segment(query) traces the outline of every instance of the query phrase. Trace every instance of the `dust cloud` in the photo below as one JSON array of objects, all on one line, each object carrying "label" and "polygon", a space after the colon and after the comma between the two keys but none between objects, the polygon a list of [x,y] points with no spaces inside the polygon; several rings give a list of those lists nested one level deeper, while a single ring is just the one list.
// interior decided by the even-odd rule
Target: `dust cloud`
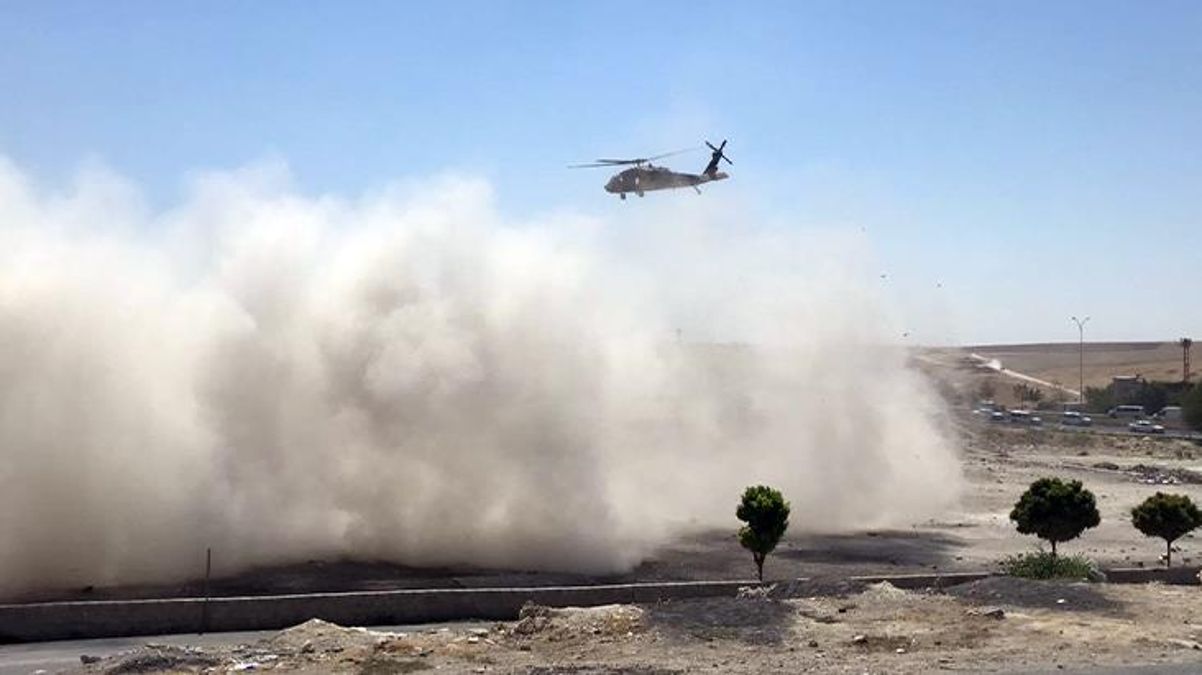
[{"label": "dust cloud", "polygon": [[212,546],[225,573],[255,565],[338,557],[387,560],[417,566],[449,564],[602,572],[630,569],[667,539],[693,527],[734,527],[733,508],[743,486],[762,481],[782,488],[793,503],[795,532],[902,524],[933,514],[957,497],[959,464],[940,427],[940,403],[891,342],[896,333],[877,291],[856,281],[864,244],[832,236],[753,233],[734,213],[705,213],[679,200],[645,201],[609,221],[565,213],[525,224],[498,216],[488,183],[452,175],[399,184],[354,198],[308,197],[291,187],[284,168],[270,164],[195,176],[178,207],[151,210],[131,183],[99,167],[85,168],[65,190],[46,191],[10,162],[0,165],[0,596],[29,589],[194,579]]}]

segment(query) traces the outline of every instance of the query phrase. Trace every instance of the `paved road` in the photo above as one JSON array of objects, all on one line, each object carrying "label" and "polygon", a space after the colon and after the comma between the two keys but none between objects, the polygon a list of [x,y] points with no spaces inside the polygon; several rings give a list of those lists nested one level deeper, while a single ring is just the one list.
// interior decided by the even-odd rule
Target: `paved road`
[{"label": "paved road", "polygon": [[1001,361],[995,358],[986,357],[975,353],[970,353],[970,357],[983,366],[991,369],[1000,374],[1017,380],[1046,388],[1059,390],[1075,398],[1080,398],[1080,392],[1049,381],[1044,380],[1016,371],[1004,367]]},{"label": "paved road", "polygon": [[[206,647],[217,646],[229,646],[249,643],[274,635],[279,631],[213,633],[202,635],[192,634],[31,643],[27,644],[0,645],[0,675],[27,675],[38,672],[53,673],[81,665],[80,656],[85,655],[105,657],[142,646],[149,643]],[[415,632],[446,627],[454,627],[464,630],[475,627],[486,627],[493,624],[476,622],[373,627],[373,630],[396,632]]]},{"label": "paved road", "polygon": [[974,416],[974,421],[999,428],[1012,429],[1018,428],[1040,430],[1052,430],[1069,433],[1101,434],[1137,438],[1141,437],[1160,438],[1167,438],[1198,441],[1202,439],[1202,432],[1197,432],[1185,430],[1168,429],[1162,434],[1140,434],[1130,431],[1127,427],[1128,420],[1115,421],[1110,419],[1096,420],[1092,426],[1083,427],[1060,424],[1054,420],[1059,419],[1060,414],[1056,412],[1035,411],[1036,415],[1044,418],[1044,424],[1037,426],[1019,426],[1005,421],[997,422],[982,419]]}]

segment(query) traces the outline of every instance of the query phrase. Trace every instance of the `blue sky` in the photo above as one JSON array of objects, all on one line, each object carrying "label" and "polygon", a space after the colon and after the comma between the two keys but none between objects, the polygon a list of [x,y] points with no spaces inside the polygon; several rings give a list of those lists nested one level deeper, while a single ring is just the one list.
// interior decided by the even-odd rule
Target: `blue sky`
[{"label": "blue sky", "polygon": [[[605,172],[566,171],[563,165],[596,157],[647,154],[729,137],[733,181],[712,187],[702,199],[736,198],[753,207],[747,217],[785,228],[863,228],[920,341],[994,342],[1076,339],[1071,314],[1090,314],[1093,339],[1169,339],[1202,333],[1197,293],[1202,257],[1202,3],[1194,2],[598,2],[6,2],[0,8],[0,150],[47,185],[64,183],[81,161],[99,159],[144,186],[155,205],[177,201],[189,172],[277,158],[288,162],[302,190],[351,194],[397,179],[467,171],[490,179],[504,214],[519,219],[566,208],[611,219],[639,206],[601,193]],[[707,157],[701,153],[672,159],[679,168],[698,171]],[[685,191],[647,199],[698,199]]]}]

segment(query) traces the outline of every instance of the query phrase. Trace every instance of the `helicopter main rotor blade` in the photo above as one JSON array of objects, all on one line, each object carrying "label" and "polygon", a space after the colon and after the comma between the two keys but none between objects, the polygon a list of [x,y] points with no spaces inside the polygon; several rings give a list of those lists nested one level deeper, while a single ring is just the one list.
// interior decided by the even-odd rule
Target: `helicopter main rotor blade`
[{"label": "helicopter main rotor blade", "polygon": [[569,165],[568,168],[582,168],[605,167],[612,167],[633,164],[639,164],[648,160],[642,159],[620,160],[612,159],[599,159],[592,163],[573,165]]},{"label": "helicopter main rotor blade", "polygon": [[667,157],[681,154],[692,151],[692,148],[683,149],[674,151],[657,155],[647,158],[643,161],[648,161],[655,160]]},{"label": "helicopter main rotor blade", "polygon": [[651,161],[692,151],[694,149],[683,149],[648,157],[628,159],[617,159],[601,158],[596,160],[592,163],[575,165],[569,165],[568,168],[584,168],[609,167],[628,165],[638,165],[651,163]]}]

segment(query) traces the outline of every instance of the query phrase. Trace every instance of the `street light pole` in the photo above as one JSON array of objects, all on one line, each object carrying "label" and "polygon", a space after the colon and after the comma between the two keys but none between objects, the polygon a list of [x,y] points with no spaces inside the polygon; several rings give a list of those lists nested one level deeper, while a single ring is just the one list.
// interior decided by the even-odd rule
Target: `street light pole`
[{"label": "street light pole", "polygon": [[1074,316],[1070,318],[1077,326],[1079,330],[1079,402],[1084,402],[1083,366],[1083,332],[1085,324],[1089,321],[1091,317],[1087,316],[1083,319],[1079,319]]}]

